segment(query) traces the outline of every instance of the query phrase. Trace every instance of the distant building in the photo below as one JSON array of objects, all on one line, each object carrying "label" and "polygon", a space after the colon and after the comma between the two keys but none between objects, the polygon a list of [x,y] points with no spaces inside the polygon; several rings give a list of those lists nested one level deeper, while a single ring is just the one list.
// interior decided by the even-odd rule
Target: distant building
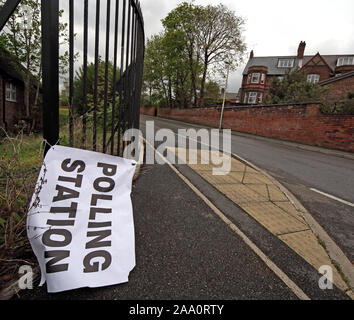
[{"label": "distant building", "polygon": [[[269,90],[272,81],[275,77],[282,79],[287,72],[299,68],[304,71],[307,77],[307,81],[314,83],[318,83],[321,85],[326,85],[330,88],[332,97],[341,99],[346,97],[347,93],[354,90],[354,54],[348,55],[321,55],[318,53],[312,56],[304,56],[306,42],[300,42],[297,55],[289,56],[255,57],[252,49],[249,60],[243,72],[242,86],[240,92],[240,102],[246,104],[259,104],[263,103],[264,96]],[[341,87],[344,80],[346,84],[345,90],[336,90]]]},{"label": "distant building", "polygon": [[[228,92],[227,91],[225,97],[226,105],[236,105],[234,104],[238,103],[238,93]],[[224,98],[224,94],[225,90],[223,87],[221,90],[221,96],[222,100]]]},{"label": "distant building", "polygon": [[[9,53],[2,49],[0,49],[0,124],[7,130],[12,131],[17,123],[18,124],[20,120],[25,118],[26,112],[24,101],[24,84],[21,72],[19,70],[22,66],[17,63],[14,59],[10,57]],[[38,119],[36,119],[36,129],[40,130],[42,121],[40,111],[37,115]],[[30,97],[31,102],[33,103],[35,95],[35,84],[32,82]]]}]

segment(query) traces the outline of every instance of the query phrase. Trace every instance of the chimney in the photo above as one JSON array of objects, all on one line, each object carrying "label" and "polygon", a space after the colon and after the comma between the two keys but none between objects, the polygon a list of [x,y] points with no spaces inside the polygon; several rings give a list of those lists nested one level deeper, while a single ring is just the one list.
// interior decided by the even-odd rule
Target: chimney
[{"label": "chimney", "polygon": [[302,68],[303,64],[304,50],[305,52],[306,43],[305,41],[301,41],[298,48],[298,52],[297,56],[298,62],[298,67],[301,68]]},{"label": "chimney", "polygon": [[305,48],[306,46],[306,42],[301,41],[299,45],[298,50],[297,58],[299,59],[303,59],[304,55]]},{"label": "chimney", "polygon": [[254,51],[252,50],[250,54],[250,59],[253,59],[254,57]]}]

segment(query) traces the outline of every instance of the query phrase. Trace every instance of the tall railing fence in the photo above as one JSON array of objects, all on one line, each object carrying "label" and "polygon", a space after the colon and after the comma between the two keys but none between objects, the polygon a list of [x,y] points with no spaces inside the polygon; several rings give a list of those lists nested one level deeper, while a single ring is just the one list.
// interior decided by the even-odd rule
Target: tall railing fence
[{"label": "tall railing fence", "polygon": [[[123,135],[126,130],[132,128],[139,128],[139,120],[144,54],[145,47],[144,22],[139,2],[134,0],[41,0],[41,7],[42,18],[41,22],[42,34],[42,88],[43,136],[49,145],[54,145],[67,134],[67,142],[70,146],[122,156],[124,148]],[[65,49],[68,53],[68,74],[64,75],[68,81],[69,118],[67,124],[59,124],[59,86],[60,82],[59,67],[59,58]],[[0,11],[0,30],[2,30],[8,20],[21,2],[20,0],[8,0]],[[67,23],[68,35],[67,41],[61,44],[60,27],[63,23]],[[65,128],[68,132],[59,132],[60,128]],[[62,8],[64,10],[62,15],[58,14]]]}]

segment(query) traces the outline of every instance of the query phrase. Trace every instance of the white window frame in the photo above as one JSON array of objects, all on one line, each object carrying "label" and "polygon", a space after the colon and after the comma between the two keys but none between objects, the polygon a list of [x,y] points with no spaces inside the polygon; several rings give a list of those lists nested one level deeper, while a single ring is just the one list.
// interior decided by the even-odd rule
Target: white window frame
[{"label": "white window frame", "polygon": [[256,104],[257,102],[257,92],[249,92],[248,99],[248,104]]},{"label": "white window frame", "polygon": [[307,81],[310,83],[318,83],[320,79],[320,75],[316,74],[308,74],[307,77]]},{"label": "white window frame", "polygon": [[265,82],[266,77],[265,73],[262,73],[261,76],[261,82],[259,83],[264,84]]},{"label": "white window frame", "polygon": [[251,83],[256,84],[258,84],[260,80],[260,73],[252,73]]},{"label": "white window frame", "polygon": [[6,101],[13,102],[17,102],[16,91],[16,87],[13,83],[9,82],[6,82],[5,93],[6,91],[5,95]]},{"label": "white window frame", "polygon": [[342,57],[338,59],[337,64],[338,68],[340,66],[350,65],[354,65],[354,57]]},{"label": "white window frame", "polygon": [[281,68],[292,68],[294,65],[294,59],[279,59],[278,63],[278,67]]},{"label": "white window frame", "polygon": [[251,72],[249,75],[248,73],[247,80],[247,84],[249,84],[251,80],[252,76]]},{"label": "white window frame", "polygon": [[258,95],[258,103],[260,103],[260,105],[263,101],[263,94],[261,91]]},{"label": "white window frame", "polygon": [[248,99],[248,95],[247,91],[244,95],[244,103],[246,104]]}]

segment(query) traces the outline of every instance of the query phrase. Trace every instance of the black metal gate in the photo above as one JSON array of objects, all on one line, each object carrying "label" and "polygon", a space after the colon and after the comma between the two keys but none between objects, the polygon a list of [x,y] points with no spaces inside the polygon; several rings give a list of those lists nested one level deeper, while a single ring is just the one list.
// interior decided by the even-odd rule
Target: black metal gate
[{"label": "black metal gate", "polygon": [[[61,0],[60,5],[65,7],[69,33],[68,43],[69,63],[68,81],[69,85],[69,107],[70,111],[68,128],[69,145],[122,156],[124,147],[123,135],[126,130],[132,128],[139,128],[139,120],[145,41],[143,19],[139,2],[134,0]],[[59,28],[59,0],[41,0],[42,20],[42,71],[43,115],[43,136],[50,146],[59,142]],[[8,0],[0,12],[0,30],[1,30],[22,0]],[[79,48],[80,54],[79,60],[75,61],[76,52]],[[77,85],[79,74],[77,70],[81,71],[80,85]],[[81,35],[81,39],[77,39],[77,34]],[[104,52],[102,59],[100,52]],[[80,100],[75,98],[81,96]]]}]

